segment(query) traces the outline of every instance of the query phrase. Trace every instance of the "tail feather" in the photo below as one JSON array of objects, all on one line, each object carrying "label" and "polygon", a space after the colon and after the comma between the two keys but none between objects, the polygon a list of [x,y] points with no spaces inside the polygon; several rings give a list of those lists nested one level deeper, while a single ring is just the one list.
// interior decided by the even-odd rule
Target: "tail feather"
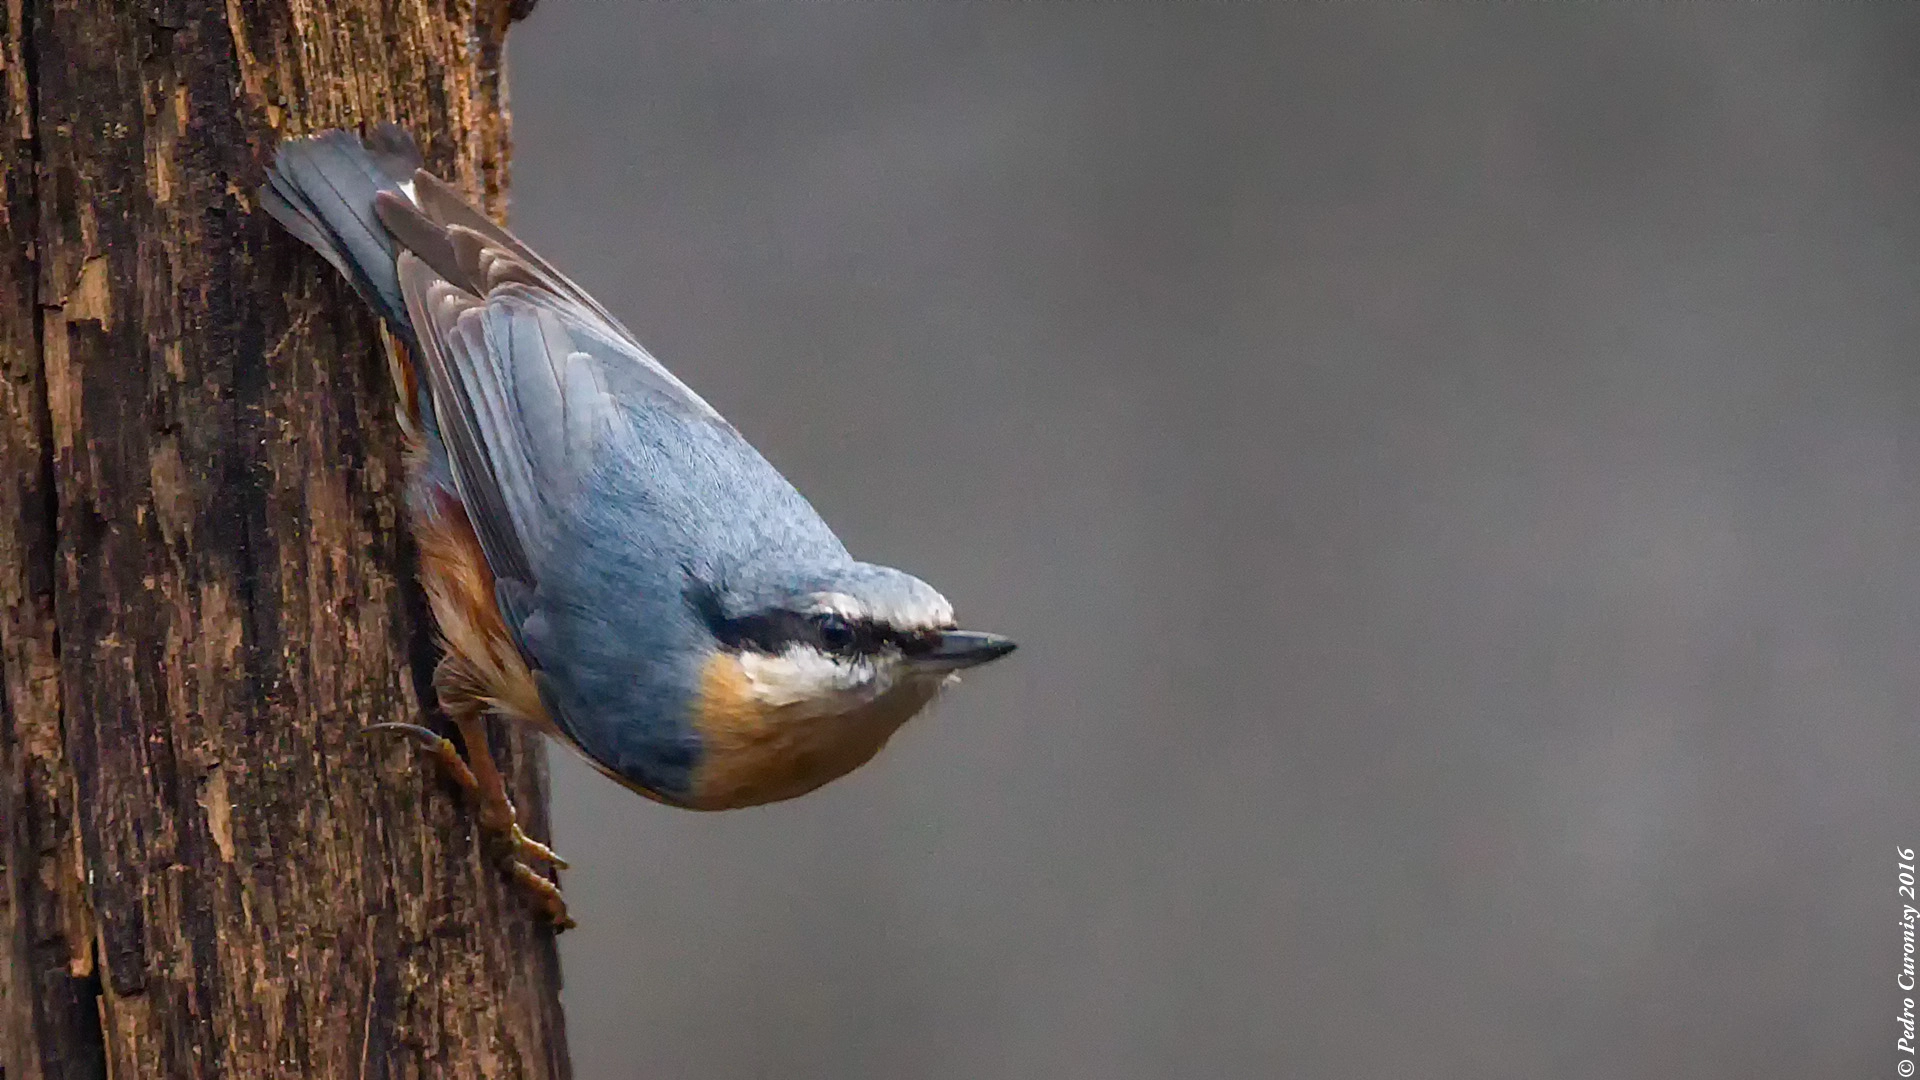
[{"label": "tail feather", "polygon": [[350,132],[333,130],[282,144],[258,194],[261,206],[290,232],[332,263],[391,327],[411,343],[413,336],[397,274],[395,242],[375,214],[375,197],[381,190],[405,194],[422,159],[410,136],[396,125],[382,124],[365,142]]},{"label": "tail feather", "polygon": [[421,452],[420,467],[413,471],[409,499],[418,508],[430,507],[439,491],[454,492],[453,480],[430,400],[412,365],[420,344],[408,316],[397,268],[398,244],[376,214],[376,199],[382,191],[411,199],[415,174],[423,162],[411,135],[395,124],[381,124],[364,140],[347,131],[331,130],[281,144],[258,195],[260,205],[287,230],[334,265],[387,324],[404,347],[390,354],[401,422]]}]

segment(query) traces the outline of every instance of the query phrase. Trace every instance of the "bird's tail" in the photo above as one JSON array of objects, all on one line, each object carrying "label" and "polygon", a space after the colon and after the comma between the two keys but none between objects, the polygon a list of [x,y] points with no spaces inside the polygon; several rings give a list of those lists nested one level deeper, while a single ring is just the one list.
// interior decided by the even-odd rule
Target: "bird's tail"
[{"label": "bird's tail", "polygon": [[281,144],[258,195],[262,207],[287,230],[327,259],[410,346],[415,343],[396,269],[396,244],[375,213],[375,195],[384,189],[411,197],[412,176],[422,161],[411,135],[395,124],[381,124],[364,140],[348,131],[330,130]]}]

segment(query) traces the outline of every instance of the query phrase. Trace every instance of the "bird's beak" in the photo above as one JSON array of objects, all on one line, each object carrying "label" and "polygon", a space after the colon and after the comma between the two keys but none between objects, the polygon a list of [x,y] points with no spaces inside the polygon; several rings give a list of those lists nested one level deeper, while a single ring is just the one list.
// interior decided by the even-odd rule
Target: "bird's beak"
[{"label": "bird's beak", "polygon": [[912,665],[919,670],[930,673],[950,672],[977,666],[1005,656],[1016,648],[1016,642],[1003,636],[978,632],[951,630],[942,632],[932,649],[912,655]]}]

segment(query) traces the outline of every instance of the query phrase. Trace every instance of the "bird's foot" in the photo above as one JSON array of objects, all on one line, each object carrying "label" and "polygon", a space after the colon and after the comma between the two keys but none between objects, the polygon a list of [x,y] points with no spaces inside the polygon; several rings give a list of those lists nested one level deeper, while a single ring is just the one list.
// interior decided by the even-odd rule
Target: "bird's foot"
[{"label": "bird's foot", "polygon": [[539,864],[565,870],[570,864],[549,846],[531,838],[519,826],[516,812],[485,742],[485,733],[477,718],[455,717],[472,762],[463,758],[452,741],[428,728],[412,723],[388,722],[367,726],[361,734],[392,732],[406,736],[421,745],[436,760],[448,778],[478,803],[480,826],[489,843],[500,853],[509,876],[521,887],[558,932],[578,925],[569,916],[558,886],[533,868]]},{"label": "bird's foot", "polygon": [[511,860],[508,866],[509,873],[547,919],[556,933],[573,928],[578,924],[570,915],[560,889],[554,882],[518,860]]}]

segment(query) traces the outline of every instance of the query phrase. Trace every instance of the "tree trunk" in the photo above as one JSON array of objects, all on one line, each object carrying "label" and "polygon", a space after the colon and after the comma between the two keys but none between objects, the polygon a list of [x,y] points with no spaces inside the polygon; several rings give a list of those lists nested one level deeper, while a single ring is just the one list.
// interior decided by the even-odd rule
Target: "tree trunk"
[{"label": "tree trunk", "polygon": [[[365,724],[419,716],[432,649],[400,515],[401,459],[393,396],[374,321],[326,265],[256,212],[252,192],[280,135],[395,118],[419,135],[431,166],[501,210],[509,146],[499,62],[512,0],[3,0],[0,265],[0,838],[0,1062],[5,1080],[99,1077],[566,1077],[554,942],[481,847],[470,811],[404,740],[363,740]],[[529,825],[544,832],[544,764],[539,747],[521,733],[496,733]]]}]

